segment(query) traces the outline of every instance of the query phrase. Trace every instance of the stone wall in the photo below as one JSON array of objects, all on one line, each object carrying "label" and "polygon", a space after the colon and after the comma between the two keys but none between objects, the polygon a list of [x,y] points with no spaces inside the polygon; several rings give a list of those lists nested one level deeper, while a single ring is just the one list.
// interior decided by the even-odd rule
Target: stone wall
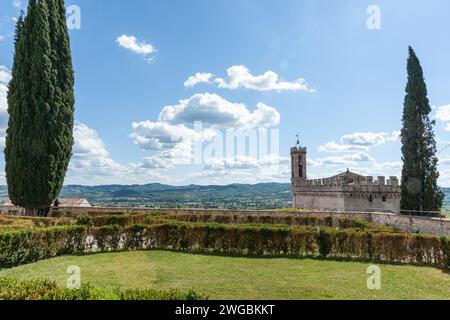
[{"label": "stone wall", "polygon": [[[371,194],[365,193],[346,193],[345,200],[345,211],[354,211],[358,212],[360,211],[379,212],[400,213],[400,195],[396,193],[389,193],[385,194],[375,193]],[[373,201],[369,201],[369,197],[373,197],[370,199]]]},{"label": "stone wall", "polygon": [[342,193],[338,192],[298,192],[294,198],[294,206],[297,208],[304,208],[314,210],[337,211],[345,211],[345,203],[344,198]]},{"label": "stone wall", "polygon": [[450,236],[450,219],[431,218],[421,217],[413,217],[402,215],[389,214],[381,213],[371,213],[371,219],[372,223],[381,225],[385,225],[401,230],[413,233],[419,233],[430,234],[438,236]]},{"label": "stone wall", "polygon": [[356,192],[358,193],[334,191],[325,192],[315,191],[313,192],[297,192],[293,200],[295,208],[302,208],[312,210],[325,211],[329,211],[372,212],[379,212],[400,213],[400,195],[396,193],[372,193]]}]

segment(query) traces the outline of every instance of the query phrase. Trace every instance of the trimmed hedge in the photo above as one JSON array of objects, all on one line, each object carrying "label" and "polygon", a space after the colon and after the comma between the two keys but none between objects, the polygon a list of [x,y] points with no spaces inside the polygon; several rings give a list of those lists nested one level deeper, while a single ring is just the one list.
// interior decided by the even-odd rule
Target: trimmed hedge
[{"label": "trimmed hedge", "polygon": [[44,280],[22,281],[6,278],[0,278],[0,299],[5,300],[98,300],[190,300],[202,300],[207,298],[192,290],[186,292],[182,292],[175,290],[164,291],[150,290],[111,290],[95,288],[88,285],[78,289],[60,289],[55,282]]},{"label": "trimmed hedge", "polygon": [[450,242],[447,238],[399,233],[371,232],[371,230],[303,227],[252,226],[188,223],[177,222],[154,225],[137,224],[123,227],[116,225],[88,228],[81,226],[61,227],[0,233],[0,267],[7,268],[67,254],[155,249],[164,249],[194,252],[257,256],[316,257],[390,262],[427,264],[445,268],[449,266]]},{"label": "trimmed hedge", "polygon": [[[89,218],[92,224],[92,225],[98,227],[108,225],[119,225],[123,227],[134,224],[142,223],[149,224],[166,221],[166,217],[155,213],[138,213],[136,214],[127,214],[129,215],[121,214],[108,215],[94,216],[82,216],[84,220]],[[81,218],[82,217],[78,217],[77,220]]]},{"label": "trimmed hedge", "polygon": [[63,227],[59,227],[22,230],[0,233],[0,268],[8,268],[66,254],[81,253],[85,251],[85,241],[87,234],[87,229],[81,226],[67,226]]},{"label": "trimmed hedge", "polygon": [[174,221],[201,223],[235,224],[250,225],[278,225],[301,226],[308,226],[319,227],[323,226],[343,228],[359,228],[364,229],[375,227],[367,221],[359,219],[340,218],[329,216],[325,217],[280,215],[231,215],[209,214],[192,215],[188,214],[167,215],[163,215],[155,213],[142,213],[140,214],[128,214],[130,215],[121,214],[94,216],[81,216],[77,217],[77,224],[87,225],[83,222],[79,223],[80,220],[84,221],[89,220],[91,224],[97,227],[107,225],[120,225],[124,227],[128,225],[141,223],[150,224]]},{"label": "trimmed hedge", "polygon": [[345,228],[368,228],[373,226],[367,221],[359,219],[340,218],[329,216],[325,217],[303,216],[295,216],[287,215],[283,216],[279,215],[221,215],[215,214],[187,215],[176,215],[168,216],[165,218],[181,221],[190,222],[209,223],[232,224],[256,224],[279,225],[302,226],[310,226],[321,227],[323,226]]},{"label": "trimmed hedge", "polygon": [[48,227],[68,225],[72,224],[72,220],[67,218],[52,218],[30,217],[3,216],[0,216],[0,232],[12,230],[17,230],[31,228],[35,227],[36,228]]}]

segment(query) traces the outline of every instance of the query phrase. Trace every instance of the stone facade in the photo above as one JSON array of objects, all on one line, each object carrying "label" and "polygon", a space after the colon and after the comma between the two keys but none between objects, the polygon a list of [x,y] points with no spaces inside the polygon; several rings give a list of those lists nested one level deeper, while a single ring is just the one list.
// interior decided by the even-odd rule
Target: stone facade
[{"label": "stone facade", "polygon": [[295,147],[291,149],[293,203],[295,208],[332,211],[365,211],[398,213],[400,210],[400,187],[398,177],[391,177],[387,179],[381,176],[376,180],[372,177],[363,176],[349,171],[343,173],[329,178],[311,180],[307,179],[307,148]]}]

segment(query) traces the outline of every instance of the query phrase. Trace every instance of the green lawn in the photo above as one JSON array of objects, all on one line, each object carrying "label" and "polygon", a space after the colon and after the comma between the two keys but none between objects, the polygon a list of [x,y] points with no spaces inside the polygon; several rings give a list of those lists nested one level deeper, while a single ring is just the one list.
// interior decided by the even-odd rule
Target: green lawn
[{"label": "green lawn", "polygon": [[192,288],[212,299],[450,299],[450,275],[433,268],[408,266],[380,265],[382,273],[382,290],[368,290],[366,284],[368,275],[366,271],[369,265],[365,263],[326,261],[306,259],[298,259],[238,258],[187,254],[164,251],[140,251],[133,252],[61,257],[11,269],[0,271],[0,276],[13,277],[19,279],[47,278],[56,281],[63,287],[66,282],[66,268],[71,265],[78,265],[81,269],[83,283],[89,283],[95,286],[110,288],[147,288],[164,289],[175,288],[185,290]]}]

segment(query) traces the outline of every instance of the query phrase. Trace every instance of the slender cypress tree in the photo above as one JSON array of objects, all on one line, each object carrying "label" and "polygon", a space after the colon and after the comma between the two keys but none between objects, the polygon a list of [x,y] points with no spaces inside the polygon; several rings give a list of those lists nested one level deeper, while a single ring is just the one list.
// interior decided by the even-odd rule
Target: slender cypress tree
[{"label": "slender cypress tree", "polygon": [[11,81],[8,93],[8,111],[10,116],[5,148],[6,174],[10,199],[14,204],[26,208],[27,215],[36,215],[39,208],[48,207],[60,193],[71,156],[73,141],[74,94],[73,89],[74,81],[69,39],[65,17],[64,0],[30,0],[26,17],[18,20],[16,32],[15,54]]},{"label": "slender cypress tree", "polygon": [[438,159],[436,155],[437,150],[433,128],[436,122],[430,120],[429,116],[431,109],[429,101],[427,97],[427,90],[421,65],[413,49],[409,46],[409,55],[407,68],[408,74],[408,80],[404,105],[403,120],[403,128],[401,134],[402,140],[403,168],[402,172],[401,205],[401,210],[428,211],[440,211],[442,207],[444,196],[437,183],[439,176],[438,167]]}]

